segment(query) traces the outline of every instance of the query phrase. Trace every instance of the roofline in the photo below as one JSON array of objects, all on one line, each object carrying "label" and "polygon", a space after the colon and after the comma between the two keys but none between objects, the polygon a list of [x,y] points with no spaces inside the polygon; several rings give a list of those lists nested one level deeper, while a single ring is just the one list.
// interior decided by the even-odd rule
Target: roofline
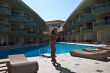
[{"label": "roofline", "polygon": [[66,21],[60,20],[51,20],[49,21],[45,21],[47,22],[58,21],[64,22]]},{"label": "roofline", "polygon": [[[66,22],[72,17],[72,14],[73,16],[75,12],[88,0],[83,0],[78,6],[70,15],[67,19]],[[65,22],[65,24],[66,24],[66,23]]]}]

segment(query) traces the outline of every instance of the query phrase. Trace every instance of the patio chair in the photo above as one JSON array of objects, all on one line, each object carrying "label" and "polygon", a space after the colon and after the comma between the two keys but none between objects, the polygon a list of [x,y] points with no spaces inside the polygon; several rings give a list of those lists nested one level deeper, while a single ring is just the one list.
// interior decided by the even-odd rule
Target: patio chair
[{"label": "patio chair", "polygon": [[25,56],[23,54],[19,54],[17,55],[9,55],[8,58],[9,56],[9,61],[10,61],[8,66],[9,70],[10,73],[37,73],[38,69],[39,69],[37,61],[31,61],[27,60]]},{"label": "patio chair", "polygon": [[110,46],[101,46],[103,47],[98,47],[98,49],[105,50],[110,50]]},{"label": "patio chair", "polygon": [[85,58],[99,60],[103,60],[107,59],[108,56],[110,56],[110,51],[104,50],[103,50],[96,52],[90,52],[78,50],[74,51],[71,51],[70,54],[72,56]]},{"label": "patio chair", "polygon": [[83,51],[90,52],[97,52],[102,50],[100,49],[94,49],[90,48],[86,48],[84,49],[83,50]]}]

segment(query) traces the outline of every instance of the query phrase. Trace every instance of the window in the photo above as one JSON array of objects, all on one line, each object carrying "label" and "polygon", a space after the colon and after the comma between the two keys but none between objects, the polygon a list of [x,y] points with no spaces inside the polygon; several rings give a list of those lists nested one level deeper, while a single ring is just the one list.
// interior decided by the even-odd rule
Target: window
[{"label": "window", "polygon": [[11,14],[16,16],[17,15],[21,15],[21,13],[16,11],[17,12],[12,11],[11,13],[13,13]]},{"label": "window", "polygon": [[110,0],[97,0],[97,3],[105,3],[110,1]]},{"label": "window", "polygon": [[87,23],[86,26],[92,26],[92,23]]},{"label": "window", "polygon": [[5,19],[0,19],[0,22],[3,22],[4,20]]},{"label": "window", "polygon": [[1,17],[0,22],[1,23],[5,23],[5,19],[2,19]]},{"label": "window", "polygon": [[105,16],[104,19],[104,23],[109,24],[110,22],[110,16]]},{"label": "window", "polygon": [[110,16],[106,16],[105,15],[104,20],[110,20]]}]

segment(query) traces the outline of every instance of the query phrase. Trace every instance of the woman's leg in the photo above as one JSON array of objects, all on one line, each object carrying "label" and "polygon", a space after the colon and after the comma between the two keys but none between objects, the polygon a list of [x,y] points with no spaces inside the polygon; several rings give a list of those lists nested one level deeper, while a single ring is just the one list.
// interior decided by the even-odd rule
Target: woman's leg
[{"label": "woman's leg", "polygon": [[52,61],[53,61],[57,60],[55,59],[56,55],[54,54],[56,54],[56,50],[55,45],[51,45],[51,55]]}]

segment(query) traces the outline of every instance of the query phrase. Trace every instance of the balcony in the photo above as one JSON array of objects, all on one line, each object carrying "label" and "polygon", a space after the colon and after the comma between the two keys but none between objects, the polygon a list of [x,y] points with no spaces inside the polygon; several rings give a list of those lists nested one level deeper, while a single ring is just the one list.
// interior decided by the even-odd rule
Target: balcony
[{"label": "balcony", "polygon": [[25,35],[23,36],[27,36],[34,37],[38,36],[39,33],[36,31],[25,30]]},{"label": "balcony", "polygon": [[35,37],[37,36],[37,33],[33,32],[28,32],[27,31],[26,36]]},{"label": "balcony", "polygon": [[106,21],[96,22],[94,26],[95,30],[100,29],[100,30],[103,29],[110,29],[110,20]]},{"label": "balcony", "polygon": [[28,20],[27,21],[25,24],[28,26],[35,26],[37,24],[33,22],[34,21]]},{"label": "balcony", "polygon": [[1,24],[0,22],[0,33],[3,34],[9,34],[11,32],[11,28],[10,28],[9,24]]},{"label": "balcony", "polygon": [[78,18],[76,18],[73,22],[74,25],[76,25],[80,24],[80,19]]},{"label": "balcony", "polygon": [[11,11],[8,5],[0,4],[0,14],[3,15],[11,15]]},{"label": "balcony", "polygon": [[13,30],[11,31],[11,35],[19,36],[23,36],[27,33],[25,31],[18,29],[20,30]]},{"label": "balcony", "polygon": [[82,22],[86,22],[95,20],[95,16],[93,15],[91,14],[93,13],[84,13],[86,14],[82,14],[80,17],[80,21]]},{"label": "balcony", "polygon": [[27,19],[25,18],[24,17],[24,16],[16,14],[12,14],[10,19],[11,19],[12,22],[21,23],[27,23]]},{"label": "balcony", "polygon": [[43,39],[47,37],[48,36],[40,34],[35,36],[38,38],[43,38]]},{"label": "balcony", "polygon": [[45,30],[47,28],[44,26],[40,26],[36,25],[35,28],[36,29],[40,29]]},{"label": "balcony", "polygon": [[75,29],[76,26],[74,24],[70,23],[69,23],[67,27],[67,30],[71,30]]},{"label": "balcony", "polygon": [[98,4],[93,7],[93,13],[94,15],[98,15],[104,13],[110,12],[110,2],[108,2],[106,3]]},{"label": "balcony", "polygon": [[81,32],[84,33],[88,33],[93,32],[93,26],[87,26],[85,27],[81,27]]},{"label": "balcony", "polygon": [[75,34],[80,34],[80,29],[75,29],[77,30],[74,30],[73,34],[74,34],[77,35]]},{"label": "balcony", "polygon": [[67,24],[67,25],[64,26],[64,29],[71,30],[75,29],[78,24],[80,24],[80,22],[78,18],[76,18],[76,19],[72,21],[72,22]]},{"label": "balcony", "polygon": [[32,20],[34,19],[24,18],[26,19],[26,23],[25,21],[24,25],[29,26],[35,26],[37,24]]}]

